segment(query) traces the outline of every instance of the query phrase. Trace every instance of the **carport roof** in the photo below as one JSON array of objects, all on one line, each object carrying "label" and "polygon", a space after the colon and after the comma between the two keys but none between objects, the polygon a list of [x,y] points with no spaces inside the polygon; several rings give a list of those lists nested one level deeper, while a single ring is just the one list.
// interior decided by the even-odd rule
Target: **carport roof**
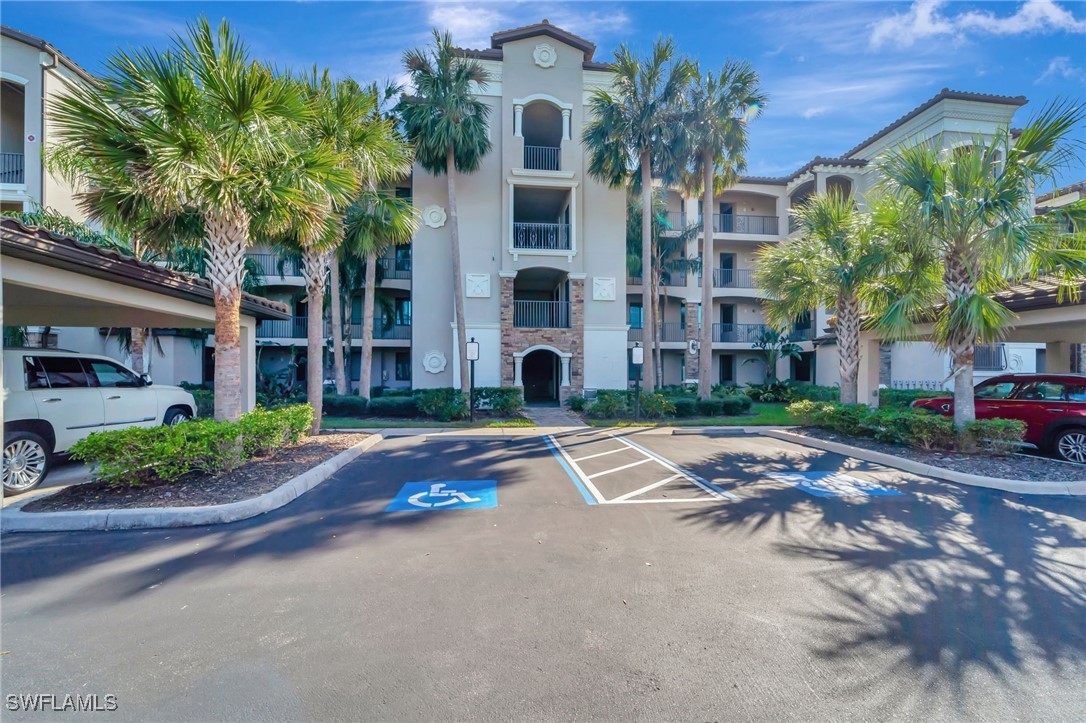
[{"label": "carport roof", "polygon": [[1024,280],[994,295],[994,299],[1009,309],[1016,312],[1067,306],[1086,306],[1086,278],[1080,280],[1074,285],[1077,289],[1077,299],[1071,300],[1068,296],[1066,288],[1060,295],[1060,284],[1056,279],[1049,277],[1042,277],[1035,280]]},{"label": "carport roof", "polygon": [[[209,280],[173,271],[124,255],[112,250],[80,242],[70,237],[54,233],[44,228],[25,226],[13,218],[0,219],[0,249],[4,255],[74,272],[173,297],[214,306],[214,294]],[[242,293],[241,312],[259,319],[291,319],[291,314],[287,306],[252,294]]]}]

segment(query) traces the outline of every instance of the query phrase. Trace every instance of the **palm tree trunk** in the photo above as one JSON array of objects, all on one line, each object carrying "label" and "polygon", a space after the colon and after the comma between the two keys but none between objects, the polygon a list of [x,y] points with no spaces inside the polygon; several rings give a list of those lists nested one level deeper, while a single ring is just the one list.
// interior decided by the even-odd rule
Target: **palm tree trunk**
[{"label": "palm tree trunk", "polygon": [[146,330],[141,327],[132,327],[130,331],[130,352],[132,368],[137,374],[143,374],[145,370],[144,361],[144,356],[146,337]]},{"label": "palm tree trunk", "polygon": [[[953,416],[955,428],[961,429],[969,422],[975,421],[975,406],[973,392],[974,362],[976,335],[972,329],[954,328],[948,335],[946,346],[952,358],[951,374],[954,386],[954,407]],[[960,252],[951,252],[946,258],[944,272],[944,283],[948,291],[948,307],[954,307],[956,300],[972,298],[976,292],[974,279],[976,274],[971,273],[966,260]]]},{"label": "palm tree trunk", "polygon": [[453,286],[455,319],[456,323],[459,366],[460,388],[463,393],[469,393],[470,381],[467,356],[466,319],[464,305],[463,280],[462,275],[455,178],[456,172],[454,150],[450,145],[446,154],[450,234],[454,282]]},{"label": "palm tree trunk", "polygon": [[661,280],[659,271],[657,268],[653,273],[653,289],[654,307],[653,314],[656,321],[655,325],[654,344],[653,350],[656,375],[655,381],[657,387],[663,387],[662,351],[661,347],[662,329],[661,296],[660,292]]},{"label": "palm tree trunk", "polygon": [[359,394],[369,399],[371,392],[371,379],[375,309],[375,292],[376,276],[375,269],[377,261],[376,253],[367,254],[365,272],[362,329],[362,339],[360,381]]},{"label": "palm tree trunk", "polygon": [[655,366],[652,354],[656,329],[652,285],[653,264],[652,233],[652,203],[653,197],[651,159],[651,153],[647,149],[641,153],[642,224],[642,247],[641,251],[642,273],[643,346],[645,351],[642,377],[644,381],[645,391],[652,392],[655,388]]},{"label": "palm tree trunk", "polygon": [[701,320],[698,363],[698,394],[700,399],[708,399],[711,393],[712,383],[712,349],[714,264],[713,259],[713,169],[711,152],[707,152],[703,154],[703,172],[702,225]]},{"label": "palm tree trunk", "polygon": [[205,248],[206,270],[214,292],[215,316],[214,416],[217,421],[238,419],[242,412],[240,326],[241,289],[245,273],[244,254],[248,242],[249,218],[243,211],[209,211],[205,217],[206,244]]},{"label": "palm tree trunk", "polygon": [[307,305],[307,343],[306,388],[307,400],[314,412],[314,418],[310,433],[319,434],[323,409],[323,386],[324,374],[323,351],[324,346],[323,311],[324,291],[326,276],[328,269],[328,257],[326,253],[307,249],[303,255],[303,274],[306,284],[308,298]]},{"label": "palm tree trunk", "polygon": [[342,395],[349,393],[345,367],[345,358],[343,324],[342,291],[340,285],[338,254],[331,259],[330,279],[331,311],[331,337],[333,341],[333,358],[336,393]]},{"label": "palm tree trunk", "polygon": [[848,296],[840,294],[836,303],[837,322],[836,327],[840,383],[840,399],[842,404],[858,404],[858,373],[860,361],[860,323],[859,302],[854,293]]}]

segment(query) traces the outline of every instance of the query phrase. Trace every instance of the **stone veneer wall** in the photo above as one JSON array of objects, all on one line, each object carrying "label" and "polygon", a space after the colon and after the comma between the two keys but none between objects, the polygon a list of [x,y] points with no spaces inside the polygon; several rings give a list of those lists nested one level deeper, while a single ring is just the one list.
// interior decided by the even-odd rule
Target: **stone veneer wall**
[{"label": "stone veneer wall", "polygon": [[502,386],[513,386],[515,377],[513,354],[537,345],[547,345],[572,354],[570,362],[570,375],[571,387],[561,386],[559,392],[559,401],[564,402],[571,394],[583,392],[584,383],[583,377],[584,301],[584,279],[570,279],[571,328],[515,328],[513,324],[514,278],[501,277],[501,372]]},{"label": "stone veneer wall", "polygon": [[697,321],[698,317],[698,309],[699,303],[687,300],[686,303],[686,310],[685,314],[686,322],[686,334],[687,348],[682,351],[686,368],[686,380],[698,380],[699,372],[699,356],[687,353],[690,341],[698,341],[699,330]]}]

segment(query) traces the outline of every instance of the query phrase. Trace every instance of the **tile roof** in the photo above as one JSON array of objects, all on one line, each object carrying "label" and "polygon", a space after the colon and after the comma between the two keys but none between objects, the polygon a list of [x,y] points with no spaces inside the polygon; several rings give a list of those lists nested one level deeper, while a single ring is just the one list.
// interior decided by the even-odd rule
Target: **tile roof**
[{"label": "tile roof", "polygon": [[1036,197],[1036,201],[1041,202],[1053,199],[1068,194],[1076,192],[1081,192],[1086,193],[1086,181],[1082,181],[1057,189]]},{"label": "tile roof", "polygon": [[59,50],[43,39],[28,34],[5,25],[0,25],[0,36],[8,38],[56,55],[74,72],[87,82],[91,84],[97,84],[97,79]]},{"label": "tile roof", "polygon": [[[54,233],[44,228],[26,226],[13,218],[2,218],[0,222],[0,241],[4,255],[31,260],[49,266],[72,270],[126,285],[214,306],[214,295],[210,281],[200,277],[166,269],[100,246],[83,243],[71,237]],[[243,292],[241,305],[243,313],[250,314],[259,319],[290,319],[290,311],[287,305]]]},{"label": "tile roof", "polygon": [[786,185],[793,180],[819,166],[840,166],[861,168],[868,164],[868,160],[842,157],[832,158],[817,156],[792,173],[785,176],[777,177],[745,176],[740,178],[740,182],[745,183],[773,185]]},{"label": "tile roof", "polygon": [[550,24],[546,18],[542,22],[494,33],[491,37],[492,48],[500,49],[504,43],[542,35],[550,37],[582,51],[586,62],[591,62],[596,48],[595,44],[581,37]]}]

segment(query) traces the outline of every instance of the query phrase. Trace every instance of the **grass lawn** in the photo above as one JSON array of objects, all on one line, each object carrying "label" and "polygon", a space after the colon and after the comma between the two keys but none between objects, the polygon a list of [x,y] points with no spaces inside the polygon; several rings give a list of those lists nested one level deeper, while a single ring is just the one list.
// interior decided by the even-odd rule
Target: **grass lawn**
[{"label": "grass lawn", "polygon": [[536,426],[529,419],[518,418],[491,420],[480,420],[473,423],[463,420],[444,422],[431,420],[355,418],[349,417],[331,417],[325,416],[322,421],[322,429],[372,429],[395,428],[492,428],[515,427],[529,427]]},{"label": "grass lawn", "polygon": [[769,426],[792,425],[797,424],[786,411],[787,403],[753,403],[750,415],[715,417],[695,417],[676,419],[651,420],[636,422],[629,419],[619,420],[587,420],[588,424],[599,427],[656,426]]}]

